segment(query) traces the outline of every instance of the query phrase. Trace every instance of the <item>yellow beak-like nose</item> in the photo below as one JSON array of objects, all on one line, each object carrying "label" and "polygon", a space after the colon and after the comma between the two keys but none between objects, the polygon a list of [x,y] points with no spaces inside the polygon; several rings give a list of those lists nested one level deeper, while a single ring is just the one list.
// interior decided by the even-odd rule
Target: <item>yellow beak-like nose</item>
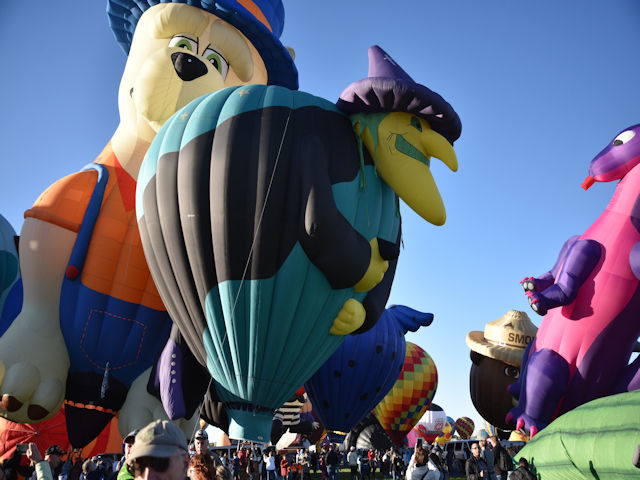
[{"label": "yellow beak-like nose", "polygon": [[443,225],[446,219],[446,213],[443,201],[430,169],[430,162],[432,157],[438,158],[453,171],[457,171],[458,167],[457,157],[451,145],[443,136],[432,130],[426,120],[404,112],[394,112],[389,114],[379,123],[377,135],[378,141],[376,143],[368,129],[363,130],[362,139],[364,144],[375,159],[377,171],[382,179],[420,216],[434,225]]}]

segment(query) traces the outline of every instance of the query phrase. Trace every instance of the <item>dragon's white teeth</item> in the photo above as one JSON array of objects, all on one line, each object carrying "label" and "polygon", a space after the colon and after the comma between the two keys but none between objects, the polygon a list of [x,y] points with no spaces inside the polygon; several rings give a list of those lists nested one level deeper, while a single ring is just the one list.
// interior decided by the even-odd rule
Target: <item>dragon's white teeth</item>
[{"label": "dragon's white teeth", "polygon": [[432,105],[431,105],[423,109],[421,113],[426,114],[434,114],[434,111]]},{"label": "dragon's white teeth", "polygon": [[435,116],[438,118],[443,118],[443,114],[436,114]]}]

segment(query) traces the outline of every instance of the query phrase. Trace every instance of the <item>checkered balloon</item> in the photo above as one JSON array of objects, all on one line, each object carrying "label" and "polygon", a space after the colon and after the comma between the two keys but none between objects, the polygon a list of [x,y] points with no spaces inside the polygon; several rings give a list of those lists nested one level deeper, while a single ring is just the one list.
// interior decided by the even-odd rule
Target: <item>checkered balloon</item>
[{"label": "checkered balloon", "polygon": [[374,413],[380,423],[396,445],[402,445],[406,436],[427,410],[435,394],[437,386],[437,369],[431,357],[421,347],[407,341],[405,359],[400,376],[390,391],[374,409]]}]

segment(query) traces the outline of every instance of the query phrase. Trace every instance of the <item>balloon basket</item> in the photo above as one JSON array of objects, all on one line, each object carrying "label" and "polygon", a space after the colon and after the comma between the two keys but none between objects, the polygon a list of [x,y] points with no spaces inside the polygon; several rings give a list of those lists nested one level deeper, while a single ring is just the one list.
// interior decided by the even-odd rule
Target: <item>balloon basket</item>
[{"label": "balloon basket", "polygon": [[229,430],[229,438],[264,443],[270,443],[270,435],[273,418],[273,411],[258,411],[238,409],[226,409],[230,419]]}]

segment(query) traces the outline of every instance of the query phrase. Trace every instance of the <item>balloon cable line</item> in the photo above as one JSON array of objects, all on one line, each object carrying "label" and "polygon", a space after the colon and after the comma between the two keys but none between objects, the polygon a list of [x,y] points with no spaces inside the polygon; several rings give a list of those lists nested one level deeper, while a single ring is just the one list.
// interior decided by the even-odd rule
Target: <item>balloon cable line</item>
[{"label": "balloon cable line", "polygon": [[[231,311],[231,317],[233,317],[246,276],[256,242],[258,233],[260,229],[264,214],[268,201],[278,164],[288,127],[291,115],[291,109],[289,111],[280,143],[274,164],[273,172],[272,172],[262,208],[260,214],[258,221],[258,224],[253,237],[251,246],[237,293]],[[204,401],[206,398],[207,394],[206,392],[201,405],[200,405],[198,418],[200,418],[204,407]],[[196,422],[191,436],[192,440],[195,438],[195,434],[199,427],[198,421]],[[224,348],[228,336],[226,328],[225,334],[220,348]],[[213,377],[211,377],[206,391],[208,391],[213,381]]]}]

